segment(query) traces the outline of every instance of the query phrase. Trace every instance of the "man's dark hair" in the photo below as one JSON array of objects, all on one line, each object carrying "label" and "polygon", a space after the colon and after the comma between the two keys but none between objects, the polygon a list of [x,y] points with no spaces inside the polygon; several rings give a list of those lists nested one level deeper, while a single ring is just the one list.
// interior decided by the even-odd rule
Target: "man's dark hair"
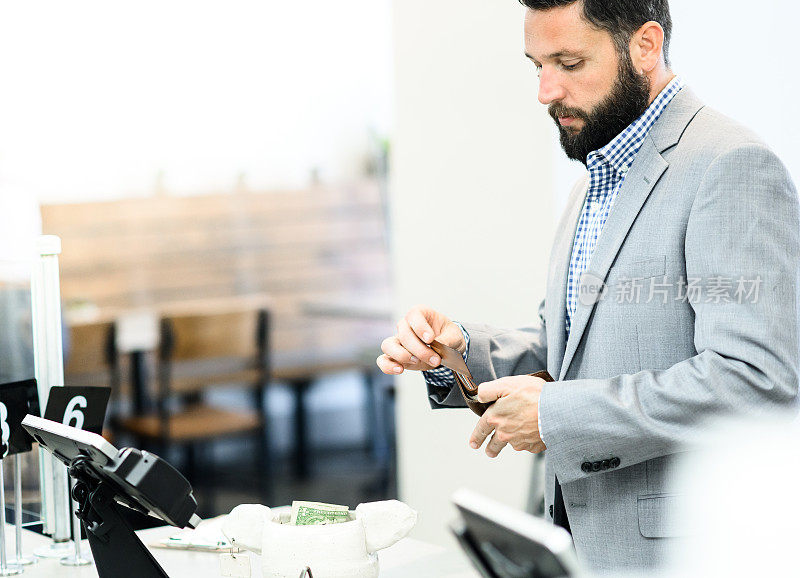
[{"label": "man's dark hair", "polygon": [[608,31],[611,35],[621,56],[629,56],[629,45],[634,33],[647,22],[652,21],[658,22],[662,26],[665,36],[663,49],[666,65],[670,67],[669,56],[669,46],[672,30],[672,22],[668,0],[518,0],[527,8],[535,10],[544,10],[571,5],[579,1],[583,2],[583,16],[591,24],[600,29]]}]

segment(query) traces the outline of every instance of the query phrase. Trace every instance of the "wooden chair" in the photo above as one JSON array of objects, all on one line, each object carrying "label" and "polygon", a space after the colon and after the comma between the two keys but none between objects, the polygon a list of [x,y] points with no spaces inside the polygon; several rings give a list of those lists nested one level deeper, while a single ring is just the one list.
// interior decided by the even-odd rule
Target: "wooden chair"
[{"label": "wooden chair", "polygon": [[[113,328],[113,323],[109,322],[90,324],[83,324],[70,327],[69,337],[65,344],[65,352],[67,356],[65,371],[65,382],[69,385],[84,385],[109,386],[109,370],[115,362]],[[112,379],[117,373],[112,371]]]},{"label": "wooden chair", "polygon": [[[244,311],[185,315],[163,318],[160,323],[160,341],[157,354],[156,385],[152,401],[148,404],[146,391],[132,392],[138,400],[139,412],[119,421],[121,428],[134,435],[141,444],[155,444],[163,453],[173,446],[182,446],[186,456],[185,471],[191,482],[197,481],[196,452],[214,440],[231,436],[252,435],[258,437],[256,463],[262,493],[267,504],[271,502],[270,464],[264,408],[264,398],[270,374],[269,353],[269,312],[263,309],[251,309]],[[244,387],[250,390],[252,408],[248,410],[227,408],[209,404],[204,398],[204,392],[221,385]],[[204,462],[204,473],[210,477],[212,462]]]}]

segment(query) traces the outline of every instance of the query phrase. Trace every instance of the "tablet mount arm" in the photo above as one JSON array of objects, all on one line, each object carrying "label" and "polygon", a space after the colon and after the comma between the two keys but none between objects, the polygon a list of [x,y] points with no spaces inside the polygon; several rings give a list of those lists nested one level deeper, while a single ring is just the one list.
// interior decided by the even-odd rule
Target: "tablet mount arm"
[{"label": "tablet mount arm", "polygon": [[117,491],[109,482],[98,479],[88,458],[79,457],[70,462],[69,473],[76,481],[72,490],[72,495],[78,505],[77,516],[81,520],[89,542],[96,565],[99,578],[169,578],[166,573],[135,533],[122,514],[124,506],[116,502]]}]

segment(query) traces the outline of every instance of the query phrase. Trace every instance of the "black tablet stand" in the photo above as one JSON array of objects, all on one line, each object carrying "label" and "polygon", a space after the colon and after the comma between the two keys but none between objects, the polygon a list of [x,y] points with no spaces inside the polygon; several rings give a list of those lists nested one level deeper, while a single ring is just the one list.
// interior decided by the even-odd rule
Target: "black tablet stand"
[{"label": "black tablet stand", "polygon": [[167,574],[137,536],[122,514],[124,507],[115,501],[118,491],[107,481],[98,479],[88,458],[78,457],[72,461],[69,467],[69,473],[76,481],[71,494],[78,505],[77,515],[81,521],[87,536],[95,562],[99,578],[168,578]]},{"label": "black tablet stand", "polygon": [[95,561],[99,578],[167,578],[168,576],[137,536],[123,515],[123,508],[128,508],[156,518],[179,528],[196,528],[201,521],[195,513],[197,506],[190,483],[176,469],[156,455],[133,448],[116,449],[99,435],[87,432],[53,421],[26,415],[21,424],[40,445],[68,467],[69,474],[75,481],[71,494],[78,505],[77,516],[86,532]]}]

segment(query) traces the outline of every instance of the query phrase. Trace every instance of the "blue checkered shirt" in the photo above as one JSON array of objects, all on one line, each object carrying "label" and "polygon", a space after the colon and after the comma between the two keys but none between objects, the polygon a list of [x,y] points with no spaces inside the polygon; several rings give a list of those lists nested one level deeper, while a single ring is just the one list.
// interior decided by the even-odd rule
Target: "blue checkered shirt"
[{"label": "blue checkered shirt", "polygon": [[[567,288],[566,332],[569,336],[572,319],[578,305],[578,289],[581,278],[587,267],[626,176],[649,131],[675,96],[685,86],[681,77],[675,77],[651,104],[643,114],[607,145],[587,156],[587,168],[589,172],[589,187],[581,216],[578,223],[570,264]],[[424,373],[425,379],[434,390],[448,391],[456,382],[450,370],[444,367]],[[469,333],[461,326],[465,339],[469,345]],[[468,346],[463,358],[467,360],[469,348]]]},{"label": "blue checkered shirt", "polygon": [[566,305],[566,332],[569,336],[572,319],[578,306],[578,290],[582,275],[586,270],[625,178],[649,131],[675,96],[683,87],[683,81],[676,76],[652,103],[644,113],[606,146],[587,155],[587,168],[589,172],[589,186],[582,213],[578,222],[568,275]]}]

